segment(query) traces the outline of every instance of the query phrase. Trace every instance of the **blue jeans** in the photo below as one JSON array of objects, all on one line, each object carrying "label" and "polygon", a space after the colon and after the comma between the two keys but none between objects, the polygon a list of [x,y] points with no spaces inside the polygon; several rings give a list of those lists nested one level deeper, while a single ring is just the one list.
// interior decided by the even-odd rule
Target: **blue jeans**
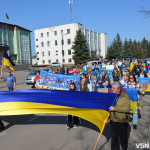
[{"label": "blue jeans", "polygon": [[137,125],[138,117],[138,113],[132,113],[134,114],[130,114],[130,118],[133,118],[133,125]]}]

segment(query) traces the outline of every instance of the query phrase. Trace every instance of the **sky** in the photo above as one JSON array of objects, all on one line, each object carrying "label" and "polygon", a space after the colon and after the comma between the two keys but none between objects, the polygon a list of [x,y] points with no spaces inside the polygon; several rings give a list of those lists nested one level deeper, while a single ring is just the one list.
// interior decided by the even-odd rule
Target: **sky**
[{"label": "sky", "polygon": [[[73,18],[73,22],[77,22],[82,24],[86,29],[90,29],[100,33],[103,32],[107,33],[107,45],[109,46],[119,32],[120,35],[123,42],[125,38],[140,41],[145,37],[146,39],[150,41],[150,18],[145,19],[143,14],[138,12],[141,9],[139,8],[144,6],[145,10],[150,10],[150,0],[73,0],[72,12]],[[70,9],[69,0],[7,0],[7,2],[1,1],[0,5],[5,7],[1,7],[0,12],[0,22],[6,22],[5,13],[9,16],[9,20],[7,22],[11,24],[15,24],[22,27],[32,31],[31,34],[31,43],[32,55],[36,54],[35,53],[35,48],[34,29],[55,26],[60,25],[67,24],[71,23],[71,16]]]}]

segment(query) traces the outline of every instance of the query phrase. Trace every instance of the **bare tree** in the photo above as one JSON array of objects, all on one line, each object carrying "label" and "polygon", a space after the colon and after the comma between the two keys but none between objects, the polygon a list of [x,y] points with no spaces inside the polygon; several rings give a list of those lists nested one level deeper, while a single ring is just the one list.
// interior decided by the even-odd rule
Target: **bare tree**
[{"label": "bare tree", "polygon": [[146,19],[150,17],[150,10],[145,10],[144,7],[140,7],[140,11],[137,12],[142,13],[144,14],[144,18],[146,18]]}]

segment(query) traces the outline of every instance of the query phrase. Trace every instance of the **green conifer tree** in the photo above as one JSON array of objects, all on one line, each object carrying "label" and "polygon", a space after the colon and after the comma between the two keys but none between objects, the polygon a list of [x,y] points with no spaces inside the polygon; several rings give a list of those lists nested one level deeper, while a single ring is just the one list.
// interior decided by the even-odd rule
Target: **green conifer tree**
[{"label": "green conifer tree", "polygon": [[73,42],[72,49],[74,50],[73,55],[74,53],[73,57],[72,57],[76,65],[77,64],[83,64],[91,60],[91,57],[89,55],[89,50],[87,45],[87,41],[85,40],[84,35],[81,30],[80,28],[77,32],[76,30],[76,34],[75,39]]}]

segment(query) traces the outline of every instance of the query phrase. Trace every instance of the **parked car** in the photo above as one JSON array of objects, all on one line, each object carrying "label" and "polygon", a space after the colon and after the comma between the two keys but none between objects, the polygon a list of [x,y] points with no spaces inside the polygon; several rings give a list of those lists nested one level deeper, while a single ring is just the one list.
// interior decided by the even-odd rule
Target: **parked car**
[{"label": "parked car", "polygon": [[40,73],[41,70],[48,71],[50,70],[48,69],[41,69],[39,70],[38,68],[37,70],[33,70],[32,73],[31,71],[29,75],[25,77],[25,81],[27,84],[30,83],[34,83],[34,78],[36,77],[38,70]]},{"label": "parked car", "polygon": [[61,64],[57,62],[54,62],[50,64],[50,67],[59,67],[63,64]]},{"label": "parked car", "polygon": [[79,65],[74,65],[69,68],[69,73],[72,74],[74,69],[77,68],[75,67]]}]

